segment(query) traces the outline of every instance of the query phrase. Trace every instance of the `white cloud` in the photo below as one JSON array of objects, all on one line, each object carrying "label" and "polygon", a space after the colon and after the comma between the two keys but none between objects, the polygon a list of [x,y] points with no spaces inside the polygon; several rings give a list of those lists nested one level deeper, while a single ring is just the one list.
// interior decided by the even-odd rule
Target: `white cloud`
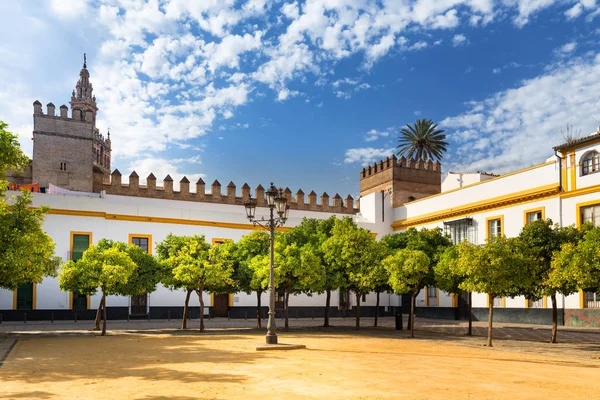
[{"label": "white cloud", "polygon": [[[0,113],[21,136],[23,147],[30,150],[31,114],[27,112],[33,100],[54,101],[58,105],[68,101],[70,91],[76,82],[80,53],[87,51],[91,76],[100,109],[98,124],[103,132],[111,126],[115,161],[126,163],[134,159],[160,159],[171,146],[198,145],[199,138],[238,116],[238,108],[265,94],[279,101],[302,95],[300,85],[313,84],[312,79],[331,89],[339,98],[349,98],[359,91],[378,88],[377,84],[364,82],[362,77],[353,82],[336,79],[336,69],[342,59],[353,57],[363,58],[363,68],[369,69],[390,54],[440,45],[443,41],[432,36],[432,30],[449,29],[453,45],[468,44],[467,38],[454,30],[467,24],[474,31],[496,19],[511,18],[521,26],[551,4],[550,0],[412,0],[403,1],[339,0],[270,2],[266,0],[147,1],[129,0],[104,0],[100,2],[55,0],[35,7],[21,6],[19,2],[0,2],[0,13],[7,16],[0,30],[6,38],[18,30],[19,36],[0,45],[3,66],[0,70]],[[595,0],[578,0],[560,9],[569,18],[575,8],[590,21],[600,10]],[[64,43],[65,37],[73,38],[71,46],[48,46],[47,43]],[[317,107],[323,104],[320,99],[310,98]],[[44,65],[44,74],[39,75],[38,65]],[[60,81],[66,70],[71,76]]]},{"label": "white cloud", "polygon": [[299,9],[297,1],[292,3],[287,3],[281,7],[281,11],[283,15],[290,19],[297,19],[299,16]]},{"label": "white cloud", "polygon": [[381,131],[374,129],[369,130],[366,134],[364,140],[367,142],[371,142],[376,140],[382,137],[389,137],[394,132],[394,128],[390,127],[385,130]]},{"label": "white cloud", "polygon": [[382,148],[378,149],[367,147],[369,148],[358,148],[348,149],[345,154],[344,164],[349,164],[358,163],[365,166],[377,160],[385,158],[394,154],[395,148],[388,149]]},{"label": "white cloud", "polygon": [[68,19],[74,19],[86,13],[87,9],[89,5],[87,0],[52,0],[50,3],[50,8],[52,12],[61,18]]},{"label": "white cloud", "polygon": [[428,47],[428,43],[425,41],[420,41],[415,43],[409,48],[412,50],[420,50],[425,48]]},{"label": "white cloud", "polygon": [[594,132],[596,128],[594,118],[600,105],[598,98],[600,91],[600,53],[590,58],[577,58],[551,66],[543,75],[522,82],[518,87],[499,92],[484,100],[470,104],[470,110],[465,113],[445,119],[439,125],[446,130],[450,139],[458,144],[461,162],[452,164],[451,169],[472,170],[492,170],[496,172],[506,172],[543,161],[552,153],[551,146],[560,144],[562,140],[560,130],[568,121],[575,121],[585,135]]},{"label": "white cloud", "polygon": [[392,33],[381,38],[381,40],[376,44],[368,48],[366,54],[365,66],[370,69],[374,63],[380,58],[387,54],[393,46],[395,41]]},{"label": "white cloud", "polygon": [[346,99],[346,100],[351,98],[353,94],[363,90],[377,88],[370,85],[369,83],[363,82],[361,78],[347,78],[339,79],[331,83],[331,84],[334,89],[334,94],[339,98]]},{"label": "white cloud", "polygon": [[573,52],[577,46],[577,42],[569,42],[562,46],[557,49],[557,53],[562,54],[567,54]]},{"label": "white cloud", "polygon": [[583,11],[583,5],[580,3],[578,3],[566,11],[564,13],[568,20],[573,19],[579,16]]},{"label": "white cloud", "polygon": [[246,52],[258,49],[261,44],[262,31],[256,31],[253,36],[247,33],[242,36],[238,35],[229,35],[223,38],[219,44],[211,43],[205,46],[206,57],[208,60],[208,69],[213,73],[221,67],[225,66],[231,68],[239,69],[239,63],[240,55]]},{"label": "white cloud", "polygon": [[518,11],[518,15],[514,19],[515,24],[519,27],[523,26],[529,22],[531,16],[540,11],[554,4],[557,0],[512,0],[512,3],[516,3]]},{"label": "white cloud", "polygon": [[277,101],[282,102],[286,100],[291,97],[295,97],[300,95],[300,91],[290,90],[286,88],[284,88],[280,90],[278,94]]},{"label": "white cloud", "polygon": [[460,46],[464,44],[468,43],[466,36],[462,34],[457,34],[453,36],[452,41],[454,47]]},{"label": "white cloud", "polygon": [[457,14],[457,10],[453,9],[448,11],[443,15],[435,16],[432,20],[432,24],[431,24],[433,28],[446,29],[453,28],[459,25],[459,20]]}]

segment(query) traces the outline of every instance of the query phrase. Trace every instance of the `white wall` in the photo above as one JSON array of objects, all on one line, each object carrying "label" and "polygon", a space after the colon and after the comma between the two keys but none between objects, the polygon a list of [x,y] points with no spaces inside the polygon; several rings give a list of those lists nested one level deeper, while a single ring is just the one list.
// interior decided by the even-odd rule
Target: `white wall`
[{"label": "white wall", "polygon": [[[214,238],[226,238],[236,241],[252,231],[243,206],[142,198],[110,195],[100,198],[77,196],[54,195],[33,193],[33,206],[47,205],[54,210],[64,210],[107,213],[107,217],[93,216],[50,214],[46,216],[43,228],[55,240],[55,253],[65,261],[69,259],[71,232],[91,232],[93,244],[104,238],[127,242],[130,234],[152,235],[152,252],[155,253],[157,243],[163,241],[168,234],[183,235],[203,234],[209,243]],[[36,287],[36,309],[69,309],[69,294],[60,290],[56,278],[48,278]],[[172,291],[160,286],[149,297],[149,306],[183,306],[186,293],[182,291]],[[115,219],[111,215],[141,216],[182,220],[216,222],[215,226],[201,226],[176,223],[143,222]],[[372,223],[365,217],[354,217],[359,225],[374,232],[380,231],[391,232],[391,224],[393,216],[391,205],[389,205],[387,222]],[[312,296],[300,295],[290,297],[290,306],[325,306],[325,294]],[[334,214],[307,211],[291,210],[286,226],[292,227],[300,223],[303,217],[327,218]],[[256,306],[256,294],[237,293],[234,297],[234,306]],[[0,309],[13,309],[13,291],[0,290]],[[108,306],[130,306],[130,298],[123,296],[108,296],[107,301]],[[382,306],[388,304],[397,305],[399,296],[382,294],[381,299]],[[218,226],[222,223],[245,224],[249,229],[240,229]],[[95,309],[99,306],[101,294],[91,296],[90,307]],[[373,194],[373,213],[378,212],[381,219],[381,197],[377,203]],[[190,299],[190,305],[199,306],[198,297],[194,292]],[[338,296],[336,292],[332,296],[331,306],[338,306]],[[375,296],[368,295],[366,305],[375,305]],[[267,215],[267,209],[258,207],[256,216]],[[210,293],[203,293],[205,305],[210,305]],[[262,295],[262,304],[268,306],[268,292]],[[371,204],[367,195],[365,204]],[[342,214],[338,217],[344,217],[348,215]]]}]

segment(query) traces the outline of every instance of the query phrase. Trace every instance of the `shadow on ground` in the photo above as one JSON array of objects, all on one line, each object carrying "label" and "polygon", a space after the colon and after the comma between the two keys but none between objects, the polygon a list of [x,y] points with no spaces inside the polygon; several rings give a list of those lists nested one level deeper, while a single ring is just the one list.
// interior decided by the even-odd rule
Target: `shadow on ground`
[{"label": "shadow on ground", "polygon": [[[6,381],[20,381],[30,383],[70,381],[76,379],[101,380],[119,379],[125,376],[149,380],[166,380],[184,382],[243,382],[244,376],[210,372],[212,363],[253,363],[259,356],[241,348],[228,350],[220,349],[216,351],[208,346],[207,338],[180,336],[175,343],[169,336],[137,336],[121,337],[65,337],[20,339],[16,346],[0,371],[0,377]],[[178,367],[187,363],[196,363],[207,364],[198,372],[185,371]],[[233,336],[223,335],[218,341],[236,340]],[[32,398],[43,398],[43,392]],[[70,344],[65,346],[65,342],[69,340]]]}]

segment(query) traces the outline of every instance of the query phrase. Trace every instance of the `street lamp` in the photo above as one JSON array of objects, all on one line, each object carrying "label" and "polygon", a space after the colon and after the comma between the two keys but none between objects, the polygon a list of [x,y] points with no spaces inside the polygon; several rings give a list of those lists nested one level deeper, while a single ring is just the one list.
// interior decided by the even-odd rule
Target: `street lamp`
[{"label": "street lamp", "polygon": [[277,189],[272,182],[269,189],[266,193],[267,206],[270,214],[268,220],[257,220],[255,214],[257,201],[250,196],[248,200],[245,204],[246,213],[248,220],[252,222],[255,226],[259,226],[268,230],[270,234],[270,262],[269,307],[266,340],[266,344],[278,344],[277,340],[275,314],[275,298],[274,275],[274,237],[276,228],[284,225],[288,219],[289,208],[287,201],[282,189]]}]

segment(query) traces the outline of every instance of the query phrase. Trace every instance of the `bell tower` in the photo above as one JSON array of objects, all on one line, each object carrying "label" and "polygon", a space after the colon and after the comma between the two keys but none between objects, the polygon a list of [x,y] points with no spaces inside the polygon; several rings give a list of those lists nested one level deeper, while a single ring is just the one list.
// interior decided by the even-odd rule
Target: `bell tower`
[{"label": "bell tower", "polygon": [[75,90],[73,90],[70,104],[74,118],[79,115],[82,120],[88,120],[95,126],[96,115],[98,110],[95,97],[93,94],[93,87],[90,81],[90,75],[87,69],[86,54],[84,53],[83,67],[80,71],[80,76],[77,82]]}]

